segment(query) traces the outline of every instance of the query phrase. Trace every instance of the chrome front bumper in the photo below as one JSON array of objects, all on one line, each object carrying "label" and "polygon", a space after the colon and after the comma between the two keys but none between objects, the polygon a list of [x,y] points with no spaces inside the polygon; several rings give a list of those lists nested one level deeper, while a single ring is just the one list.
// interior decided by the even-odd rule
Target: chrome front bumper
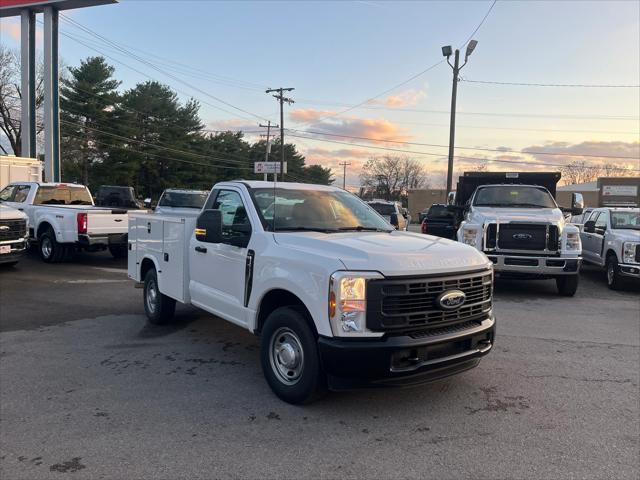
[{"label": "chrome front bumper", "polygon": [[496,254],[492,252],[484,252],[493,263],[495,272],[509,272],[525,274],[554,276],[559,275],[570,275],[575,274],[579,271],[582,261],[582,257],[573,257],[569,258],[542,256],[526,256],[515,254]]},{"label": "chrome front bumper", "polygon": [[628,277],[635,278],[640,278],[640,264],[619,264],[619,269],[621,274]]}]

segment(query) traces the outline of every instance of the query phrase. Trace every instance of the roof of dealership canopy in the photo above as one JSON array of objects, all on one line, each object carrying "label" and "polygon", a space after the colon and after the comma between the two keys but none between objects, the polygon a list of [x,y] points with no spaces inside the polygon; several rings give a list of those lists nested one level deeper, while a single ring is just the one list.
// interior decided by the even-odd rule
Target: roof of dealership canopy
[{"label": "roof of dealership canopy", "polygon": [[118,0],[0,0],[0,17],[18,16],[23,10],[28,9],[37,13],[43,12],[44,7],[51,6],[58,10],[65,10],[88,7],[109,4],[117,3]]}]

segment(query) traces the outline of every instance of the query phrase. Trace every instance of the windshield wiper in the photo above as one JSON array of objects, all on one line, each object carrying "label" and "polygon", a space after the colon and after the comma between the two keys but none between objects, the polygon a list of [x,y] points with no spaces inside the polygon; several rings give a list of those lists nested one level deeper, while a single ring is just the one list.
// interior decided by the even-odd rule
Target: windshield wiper
[{"label": "windshield wiper", "polygon": [[339,231],[365,231],[386,232],[391,232],[391,230],[378,228],[374,227],[365,227],[361,225],[356,225],[358,226],[342,227],[338,228]]},{"label": "windshield wiper", "polygon": [[309,231],[325,233],[334,233],[339,230],[334,229],[318,228],[310,227],[298,226],[296,227],[276,227],[274,233],[288,231]]},{"label": "windshield wiper", "polygon": [[510,205],[510,206],[521,207],[528,207],[547,208],[553,208],[543,205],[536,204],[530,203],[515,203]]}]

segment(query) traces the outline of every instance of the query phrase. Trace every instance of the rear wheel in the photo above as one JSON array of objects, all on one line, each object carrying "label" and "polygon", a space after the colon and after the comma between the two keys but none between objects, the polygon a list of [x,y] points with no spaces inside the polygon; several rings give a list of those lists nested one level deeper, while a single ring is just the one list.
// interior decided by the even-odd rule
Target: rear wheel
[{"label": "rear wheel", "polygon": [[326,377],[321,368],[316,336],[310,327],[304,313],[293,307],[281,307],[271,313],[268,317],[262,330],[261,345],[261,361],[263,372],[268,383],[275,394],[286,403],[299,404],[309,403],[321,396],[326,390]]},{"label": "rear wheel", "polygon": [[161,325],[167,323],[173,318],[175,311],[176,301],[160,292],[158,285],[157,273],[155,269],[150,269],[145,276],[144,285],[144,302],[145,312],[150,323],[157,325]]},{"label": "rear wheel", "polygon": [[617,259],[615,255],[608,255],[606,263],[606,278],[608,287],[613,290],[617,290],[621,287],[622,281],[620,270]]},{"label": "rear wheel", "polygon": [[68,246],[58,243],[54,232],[52,228],[48,228],[39,238],[39,251],[41,259],[46,263],[57,263],[65,260],[68,254]]},{"label": "rear wheel", "polygon": [[577,290],[578,284],[578,275],[567,275],[565,276],[560,276],[556,277],[556,282],[558,291],[560,295],[567,296],[574,296]]},{"label": "rear wheel", "polygon": [[119,259],[126,258],[127,256],[127,247],[126,245],[114,244],[110,244],[108,247],[109,251],[111,254],[115,259]]}]

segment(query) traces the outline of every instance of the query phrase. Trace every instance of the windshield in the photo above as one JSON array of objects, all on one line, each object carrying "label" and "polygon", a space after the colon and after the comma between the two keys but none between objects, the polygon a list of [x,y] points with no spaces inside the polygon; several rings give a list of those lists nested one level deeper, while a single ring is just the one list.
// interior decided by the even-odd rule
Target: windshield
[{"label": "windshield", "polygon": [[536,208],[558,208],[551,194],[545,188],[537,187],[514,185],[502,185],[498,186],[483,187],[477,190],[473,205],[476,206],[513,207]]},{"label": "windshield", "polygon": [[371,203],[368,203],[373,209],[381,215],[385,216],[389,216],[392,214],[396,213],[395,207],[396,206],[392,204],[382,203],[369,202]]},{"label": "windshield", "polygon": [[275,226],[275,231],[300,231],[309,230],[326,232],[371,230],[372,231],[391,231],[393,228],[365,203],[357,197],[347,192],[342,191],[298,190],[265,188],[253,190],[253,197],[256,207],[262,215],[264,228],[272,232]]},{"label": "windshield", "polygon": [[35,205],[94,205],[90,194],[86,187],[77,187],[65,185],[61,185],[57,186],[39,186],[34,202]]},{"label": "windshield", "polygon": [[611,212],[611,225],[613,229],[625,229],[640,230],[640,212],[628,211],[630,212]]},{"label": "windshield", "polygon": [[429,209],[427,214],[429,218],[446,218],[453,217],[453,212],[449,211],[445,205],[432,205]]},{"label": "windshield", "polygon": [[206,201],[208,194],[207,192],[164,192],[157,206],[164,207],[187,208],[201,209]]}]

